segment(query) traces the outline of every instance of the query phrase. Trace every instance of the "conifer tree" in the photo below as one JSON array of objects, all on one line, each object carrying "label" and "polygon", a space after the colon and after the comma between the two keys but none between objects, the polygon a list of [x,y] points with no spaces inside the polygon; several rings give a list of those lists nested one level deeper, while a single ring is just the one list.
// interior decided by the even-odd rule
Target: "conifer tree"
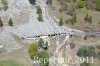
[{"label": "conifer tree", "polygon": [[90,16],[88,20],[91,25],[92,22],[92,16]]},{"label": "conifer tree", "polygon": [[13,22],[12,18],[10,18],[8,24],[9,26],[13,26]]},{"label": "conifer tree", "polygon": [[63,26],[64,22],[63,24],[63,19],[61,18],[59,22],[59,26]]},{"label": "conifer tree", "polygon": [[44,41],[41,37],[38,42],[38,46],[41,47],[42,47],[43,43],[44,45]]},{"label": "conifer tree", "polygon": [[51,0],[47,0],[47,4],[52,5],[53,1]]},{"label": "conifer tree", "polygon": [[2,28],[3,24],[1,17],[0,20],[0,28]]},{"label": "conifer tree", "polygon": [[40,6],[37,6],[37,10],[38,18],[37,17],[38,21],[43,22],[42,10]]},{"label": "conifer tree", "polygon": [[87,21],[88,23],[88,19],[89,15],[87,13],[84,19],[86,23]]},{"label": "conifer tree", "polygon": [[36,4],[36,0],[29,0],[30,4],[36,5],[34,4]]},{"label": "conifer tree", "polygon": [[84,19],[86,23],[87,22],[91,24],[92,22],[92,16],[90,16],[87,14]]},{"label": "conifer tree", "polygon": [[74,17],[72,18],[75,24],[76,22],[77,24],[77,19],[76,14],[72,16]]},{"label": "conifer tree", "polygon": [[40,6],[37,6],[37,14],[42,14],[42,10]]}]

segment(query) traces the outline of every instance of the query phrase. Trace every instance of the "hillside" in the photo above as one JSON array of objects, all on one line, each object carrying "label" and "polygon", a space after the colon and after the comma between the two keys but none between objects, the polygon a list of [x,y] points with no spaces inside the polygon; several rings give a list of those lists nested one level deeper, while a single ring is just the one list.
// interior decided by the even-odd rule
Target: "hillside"
[{"label": "hillside", "polygon": [[100,0],[0,0],[0,66],[47,66],[98,66],[100,65],[99,61],[100,63]]}]

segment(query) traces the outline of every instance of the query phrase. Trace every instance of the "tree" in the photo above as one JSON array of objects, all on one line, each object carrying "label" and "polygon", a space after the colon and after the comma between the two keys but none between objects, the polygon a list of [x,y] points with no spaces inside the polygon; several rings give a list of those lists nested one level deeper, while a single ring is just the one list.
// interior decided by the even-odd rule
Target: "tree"
[{"label": "tree", "polygon": [[79,1],[77,4],[77,8],[84,8],[85,4],[85,2],[83,1]]},{"label": "tree", "polygon": [[88,18],[88,21],[91,25],[92,21],[92,16],[91,16]]},{"label": "tree", "polygon": [[0,28],[2,28],[3,24],[1,17],[0,20]]},{"label": "tree", "polygon": [[42,16],[43,18],[42,14],[42,10],[40,6],[37,6],[37,10],[38,18],[37,17],[38,21],[42,22],[43,20]]},{"label": "tree", "polygon": [[9,21],[8,25],[11,26],[13,26],[13,21],[11,17],[9,20]]},{"label": "tree", "polygon": [[36,0],[29,0],[30,4],[35,5],[36,4]]},{"label": "tree", "polygon": [[28,51],[31,58],[32,59],[36,56],[38,55],[38,47],[37,43],[32,43],[29,47]]},{"label": "tree", "polygon": [[3,5],[5,12],[8,8],[8,0],[3,0],[1,1]]},{"label": "tree", "polygon": [[76,15],[77,14],[73,15],[73,20],[76,24],[77,21],[77,19]]},{"label": "tree", "polygon": [[63,24],[63,19],[61,18],[59,22],[59,26],[63,26],[64,22]]},{"label": "tree", "polygon": [[37,14],[42,14],[42,10],[40,6],[37,6]]},{"label": "tree", "polygon": [[86,23],[87,21],[88,23],[88,19],[89,15],[87,13],[84,19]]},{"label": "tree", "polygon": [[42,14],[38,14],[38,19],[37,17],[38,21],[43,22]]},{"label": "tree", "polygon": [[84,19],[86,23],[87,22],[91,24],[92,22],[92,16],[90,16],[87,14]]},{"label": "tree", "polygon": [[47,0],[47,4],[52,5],[53,1],[51,0]]},{"label": "tree", "polygon": [[38,42],[38,46],[41,47],[42,47],[43,43],[44,45],[44,41],[41,37]]}]

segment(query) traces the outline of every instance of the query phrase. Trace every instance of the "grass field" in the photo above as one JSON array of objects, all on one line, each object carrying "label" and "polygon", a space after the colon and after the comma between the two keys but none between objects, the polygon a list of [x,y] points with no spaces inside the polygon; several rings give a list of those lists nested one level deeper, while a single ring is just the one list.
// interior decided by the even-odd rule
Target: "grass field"
[{"label": "grass field", "polygon": [[3,60],[5,61],[0,61],[0,66],[24,66],[24,65],[16,61],[12,60]]}]

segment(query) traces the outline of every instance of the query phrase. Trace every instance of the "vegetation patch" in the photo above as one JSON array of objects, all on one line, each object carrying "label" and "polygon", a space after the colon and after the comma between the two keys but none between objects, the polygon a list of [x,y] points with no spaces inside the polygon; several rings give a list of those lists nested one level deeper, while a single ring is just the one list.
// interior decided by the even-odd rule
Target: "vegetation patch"
[{"label": "vegetation patch", "polygon": [[79,8],[84,8],[85,4],[85,2],[84,1],[80,1],[78,2],[76,7]]},{"label": "vegetation patch", "polygon": [[90,63],[84,62],[79,66],[90,66]]},{"label": "vegetation patch", "polygon": [[19,63],[19,62],[12,60],[3,60],[5,61],[0,61],[0,66],[24,66],[24,65]]},{"label": "vegetation patch", "polygon": [[83,58],[90,57],[96,57],[96,53],[95,50],[91,50],[89,47],[83,46],[84,47],[80,47],[77,53],[78,56],[81,57],[85,57]]},{"label": "vegetation patch", "polygon": [[[28,51],[30,56],[33,61],[39,61],[39,64],[42,66],[48,66],[49,64],[49,60],[48,62],[49,58],[49,55],[47,51],[40,48],[42,47],[44,42],[43,39],[40,39],[39,42],[33,43],[29,46],[29,50]],[[39,59],[34,59],[36,57]]]},{"label": "vegetation patch", "polygon": [[1,17],[0,18],[0,28],[4,27],[3,26],[3,23]]},{"label": "vegetation patch", "polygon": [[64,22],[63,24],[63,19],[61,18],[59,22],[59,26],[63,26]]},{"label": "vegetation patch", "polygon": [[51,0],[47,0],[46,4],[52,5],[53,1]]},{"label": "vegetation patch", "polygon": [[96,8],[99,12],[100,10],[100,0],[96,0]]},{"label": "vegetation patch", "polygon": [[12,18],[10,18],[8,24],[9,26],[13,26],[13,22]]},{"label": "vegetation patch", "polygon": [[75,48],[75,43],[70,43],[70,47],[71,49]]},{"label": "vegetation patch", "polygon": [[42,10],[40,6],[37,6],[37,10],[38,18],[37,17],[38,21],[43,22]]},{"label": "vegetation patch", "polygon": [[92,16],[90,16],[87,14],[84,19],[86,23],[87,22],[91,24],[92,22]]},{"label": "vegetation patch", "polygon": [[29,0],[30,4],[35,5],[36,4],[36,0]]},{"label": "vegetation patch", "polygon": [[3,5],[4,10],[6,11],[8,8],[8,0],[1,0],[1,1]]},{"label": "vegetation patch", "polygon": [[75,25],[76,21],[77,23],[77,19],[76,15],[73,15],[72,18],[69,19],[65,21],[65,24],[68,24]]}]

